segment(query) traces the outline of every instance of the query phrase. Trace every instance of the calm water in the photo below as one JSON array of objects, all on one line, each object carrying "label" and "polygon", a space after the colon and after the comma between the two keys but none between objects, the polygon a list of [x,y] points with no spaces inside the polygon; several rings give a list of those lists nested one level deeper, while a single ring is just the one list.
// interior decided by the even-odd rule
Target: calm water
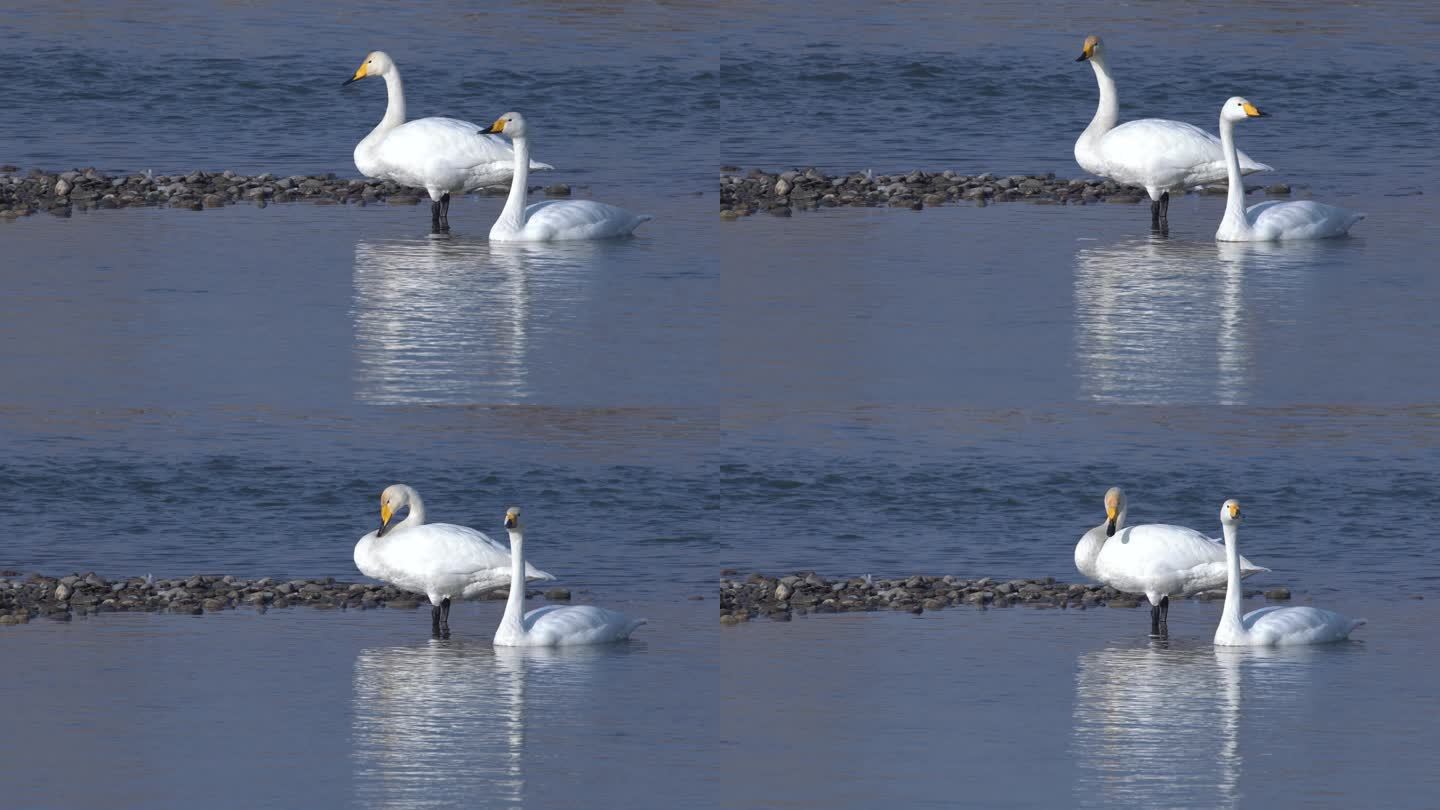
[{"label": "calm water", "polygon": [[[353,577],[352,542],[375,525],[375,493],[392,480],[415,484],[438,519],[492,529],[511,502],[526,506],[536,561],[588,598],[652,618],[630,646],[574,656],[505,656],[486,644],[499,605],[462,605],[451,644],[429,643],[420,611],[114,617],[7,629],[0,654],[28,665],[5,682],[0,775],[27,807],[97,799],[174,807],[197,795],[384,806],[866,806],[1068,802],[1083,806],[1420,805],[1433,793],[1434,703],[1426,678],[1439,570],[1431,527],[1440,519],[1437,248],[1435,12],[1424,4],[1146,5],[1108,9],[1072,3],[979,12],[949,3],[760,4],[492,4],[471,14],[363,5],[204,5],[177,13],[139,4],[22,5],[0,21],[11,69],[0,153],[20,167],[354,173],[350,149],[383,112],[383,87],[338,87],[370,48],[389,50],[404,72],[411,115],[448,114],[479,121],[519,108],[537,125],[536,154],[583,194],[658,215],[632,241],[546,248],[491,247],[484,238],[499,198],[457,200],[451,239],[430,239],[424,208],[280,205],[207,211],[113,211],[0,223],[0,482],[11,495],[2,565],[27,570]],[[719,223],[713,187],[716,165],[1078,173],[1070,147],[1095,108],[1093,73],[1073,60],[1085,33],[1106,36],[1126,118],[1163,114],[1209,127],[1223,98],[1241,92],[1275,115],[1242,130],[1244,148],[1320,198],[1369,212],[1352,239],[1315,245],[1221,246],[1211,241],[1223,201],[1195,195],[1174,201],[1168,238],[1149,236],[1143,205],[850,210]],[[1178,604],[1168,650],[1147,645],[1141,611],[1005,611],[829,617],[716,629],[711,591],[717,567],[887,575],[922,572],[1074,578],[1070,551],[1112,483],[1128,487],[1133,516],[1214,530],[1221,500],[1246,502],[1245,551],[1304,599],[1371,618],[1356,644],[1276,656],[1218,653],[1206,643],[1218,604]]]}]

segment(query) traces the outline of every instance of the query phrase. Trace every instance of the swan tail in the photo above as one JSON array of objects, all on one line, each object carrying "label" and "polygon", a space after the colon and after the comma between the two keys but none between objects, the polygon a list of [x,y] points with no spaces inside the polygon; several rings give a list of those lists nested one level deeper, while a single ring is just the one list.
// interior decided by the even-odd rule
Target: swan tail
[{"label": "swan tail", "polygon": [[554,170],[554,167],[550,164],[532,160],[531,159],[529,168],[532,170]]},{"label": "swan tail", "polygon": [[[636,216],[638,223],[641,223],[653,220],[654,219],[653,215],[645,214],[640,214]],[[1363,213],[1360,217],[1363,218]]]},{"label": "swan tail", "polygon": [[553,575],[540,570],[532,568],[526,572],[526,581],[551,581],[557,578]]},{"label": "swan tail", "polygon": [[648,623],[648,619],[644,618],[639,618],[631,621],[624,631],[624,636],[628,637],[632,633],[641,626]]},{"label": "swan tail", "polygon": [[1260,172],[1271,172],[1275,171],[1274,167],[1267,164],[1252,161],[1242,166],[1242,171],[1246,174]]}]

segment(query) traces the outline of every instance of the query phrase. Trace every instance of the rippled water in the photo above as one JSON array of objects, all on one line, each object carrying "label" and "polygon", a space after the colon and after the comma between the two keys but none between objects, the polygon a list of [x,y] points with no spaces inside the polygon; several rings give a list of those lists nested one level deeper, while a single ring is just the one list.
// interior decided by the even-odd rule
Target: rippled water
[{"label": "rippled water", "polygon": [[[450,239],[430,239],[424,207],[275,205],[206,211],[122,210],[0,222],[0,482],[11,505],[0,568],[355,578],[350,548],[374,523],[378,488],[400,479],[421,489],[435,518],[493,530],[511,502],[525,505],[537,562],[588,599],[651,617],[630,646],[573,655],[509,655],[486,644],[498,604],[458,605],[450,644],[428,642],[420,611],[120,616],[9,628],[0,638],[5,659],[26,662],[0,690],[16,734],[0,734],[0,776],[20,804],[328,801],[367,806],[841,806],[1071,803],[1081,806],[1420,805],[1434,790],[1430,615],[1440,574],[1430,527],[1440,519],[1436,208],[1436,12],[1426,4],[1061,4],[983,9],[941,2],[796,4],[497,3],[469,12],[372,4],[20,5],[0,20],[9,68],[0,155],[23,168],[355,174],[350,150],[384,110],[378,85],[339,86],[369,49],[385,48],[404,70],[410,113],[478,120],[520,108],[537,127],[535,153],[582,194],[658,215],[632,241],[548,248],[491,246],[484,238],[499,198],[456,200]],[[1134,518],[1213,530],[1224,497],[1246,502],[1245,551],[1298,597],[1371,618],[1354,645],[1269,656],[1215,651],[1206,643],[1218,604],[1177,604],[1169,648],[1146,643],[1142,611],[976,611],[819,617],[714,630],[714,603],[684,599],[712,588],[716,569],[1074,577],[1071,548],[1112,483],[1128,487]],[[1169,115],[1208,127],[1222,98],[1241,92],[1276,116],[1243,129],[1242,145],[1300,191],[1369,213],[1351,240],[1243,247],[1212,242],[1224,200],[1193,195],[1173,201],[1169,236],[1149,235],[1144,206],[948,206],[922,211],[844,210],[718,223],[712,195],[716,165],[1078,173],[1070,147],[1095,107],[1093,74],[1073,59],[1086,33],[1106,36],[1126,118]]]}]

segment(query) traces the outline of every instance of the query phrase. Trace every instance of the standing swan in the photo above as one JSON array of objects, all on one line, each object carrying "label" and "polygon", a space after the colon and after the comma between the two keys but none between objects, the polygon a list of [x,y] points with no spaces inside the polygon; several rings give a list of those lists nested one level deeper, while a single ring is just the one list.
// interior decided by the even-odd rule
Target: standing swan
[{"label": "standing swan", "polygon": [[[426,594],[432,606],[432,633],[439,637],[449,637],[448,617],[452,598],[471,599],[509,585],[512,565],[509,551],[488,536],[468,527],[441,523],[426,524],[424,503],[415,490],[403,483],[386,487],[381,496],[381,525],[377,531],[364,535],[354,547],[354,562],[364,575],[386,582],[406,591]],[[553,580],[554,576],[533,567],[525,567],[525,580]],[[392,526],[390,521],[398,511],[407,506],[410,510],[405,519]]]},{"label": "standing swan", "polygon": [[[1075,565],[1082,574],[1124,592],[1145,594],[1151,606],[1151,635],[1168,635],[1168,608],[1170,595],[1184,596],[1221,587],[1227,583],[1226,547],[1190,528],[1163,524],[1147,524],[1125,528],[1127,501],[1122,488],[1112,487],[1104,496],[1107,521],[1083,534],[1075,550]],[[1240,578],[1271,570],[1240,558]]]},{"label": "standing swan", "polygon": [[1312,201],[1267,201],[1245,208],[1240,168],[1233,133],[1235,122],[1266,115],[1245,99],[1237,96],[1227,100],[1221,110],[1219,124],[1229,175],[1229,187],[1226,210],[1215,237],[1218,241],[1235,242],[1321,239],[1344,236],[1353,225],[1365,218],[1365,214]]},{"label": "standing swan", "polygon": [[[1184,122],[1156,118],[1138,119],[1116,127],[1119,115],[1118,96],[1104,57],[1104,45],[1098,36],[1088,36],[1077,61],[1090,61],[1100,89],[1096,115],[1075,144],[1074,153],[1077,163],[1088,172],[1126,184],[1144,186],[1151,200],[1152,226],[1159,227],[1168,217],[1169,191],[1183,192],[1186,188],[1220,181],[1228,177],[1221,141],[1204,130]],[[1271,166],[1257,162],[1242,153],[1240,157],[1243,174],[1273,170]]]},{"label": "standing swan", "polygon": [[497,119],[492,126],[479,132],[485,135],[504,134],[512,139],[514,146],[514,176],[506,203],[499,218],[491,228],[489,238],[493,241],[548,241],[601,239],[629,235],[642,223],[653,218],[649,215],[638,215],[612,205],[586,200],[544,201],[527,207],[528,144],[525,120],[518,112],[509,112]]},{"label": "standing swan", "polygon": [[[513,171],[513,152],[501,139],[477,135],[477,125],[453,118],[430,117],[407,122],[403,86],[398,68],[385,52],[371,52],[344,86],[370,76],[382,76],[386,80],[388,99],[386,112],[380,123],[354,148],[354,161],[360,172],[369,177],[393,181],[405,186],[425,188],[432,202],[432,229],[437,232],[449,230],[448,211],[451,192],[464,192],[485,186],[503,183],[511,178]],[[553,169],[549,164],[531,162],[528,167],[538,170]]]},{"label": "standing swan", "polygon": [[507,509],[505,521],[511,544],[512,577],[509,595],[503,617],[494,637],[494,644],[502,646],[552,646],[598,644],[624,640],[637,628],[646,623],[646,619],[634,619],[617,612],[592,606],[545,606],[524,614],[525,589],[524,584],[523,530],[518,506]]},{"label": "standing swan", "polygon": [[1236,536],[1241,517],[1239,503],[1231,498],[1222,505],[1221,518],[1228,569],[1228,582],[1224,609],[1214,637],[1214,644],[1224,646],[1272,646],[1317,644],[1345,640],[1354,629],[1366,623],[1366,619],[1351,619],[1335,612],[1311,607],[1264,607],[1241,616],[1241,558],[1238,552]]}]

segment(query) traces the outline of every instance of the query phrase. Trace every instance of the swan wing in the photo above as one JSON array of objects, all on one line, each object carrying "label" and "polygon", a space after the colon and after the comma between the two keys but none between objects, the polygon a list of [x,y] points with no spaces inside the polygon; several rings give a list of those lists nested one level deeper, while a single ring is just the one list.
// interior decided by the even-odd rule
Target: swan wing
[{"label": "swan wing", "polygon": [[[513,175],[514,156],[512,147],[500,136],[480,134],[481,127],[459,119],[431,117],[406,122],[389,131],[374,150],[374,157],[385,171],[387,179],[409,186],[454,191],[507,182]],[[532,170],[554,168],[547,164],[531,161]]]},{"label": "swan wing", "polygon": [[[430,523],[394,532],[384,537],[373,555],[386,570],[424,578],[456,577],[485,582],[496,582],[490,587],[503,587],[508,584],[511,574],[511,557],[508,549],[483,533],[468,527],[442,523]],[[551,575],[526,563],[527,579],[554,579]]]},{"label": "swan wing", "polygon": [[[551,241],[578,239],[600,239],[629,235],[642,223],[651,219],[651,215],[640,215],[612,205],[589,200],[548,200],[528,206],[525,210],[525,224],[517,236],[526,240]],[[508,235],[498,227],[492,230],[492,238],[504,238]]]},{"label": "swan wing", "polygon": [[[1121,182],[1157,188],[1180,188],[1226,180],[1227,174],[1224,153],[1218,137],[1196,126],[1178,121],[1151,118],[1127,122],[1111,130],[1099,141],[1098,152],[1109,177]],[[1243,173],[1272,170],[1270,165],[1259,163],[1242,152],[1238,154]]]},{"label": "swan wing", "polygon": [[1264,239],[1316,239],[1345,235],[1351,227],[1366,216],[1362,213],[1308,200],[1294,201],[1267,201],[1248,207],[1245,214],[1255,235]]},{"label": "swan wing", "polygon": [[[1097,559],[1097,568],[1103,581],[1119,589],[1134,593],[1158,594],[1187,594],[1223,586],[1227,579],[1225,549],[1222,543],[1190,528],[1165,524],[1143,524],[1123,529],[1106,542]],[[1255,565],[1241,556],[1242,577],[1269,570]]]},{"label": "swan wing", "polygon": [[1365,619],[1351,619],[1333,611],[1310,607],[1271,606],[1252,611],[1244,615],[1241,621],[1256,643],[1272,645],[1311,644],[1324,643],[1346,639],[1352,630],[1365,623]]},{"label": "swan wing", "polygon": [[555,606],[551,605],[529,611],[523,618],[529,644],[547,646],[606,643],[625,639],[639,626],[646,623],[646,619],[635,619],[618,612],[593,606]]}]

